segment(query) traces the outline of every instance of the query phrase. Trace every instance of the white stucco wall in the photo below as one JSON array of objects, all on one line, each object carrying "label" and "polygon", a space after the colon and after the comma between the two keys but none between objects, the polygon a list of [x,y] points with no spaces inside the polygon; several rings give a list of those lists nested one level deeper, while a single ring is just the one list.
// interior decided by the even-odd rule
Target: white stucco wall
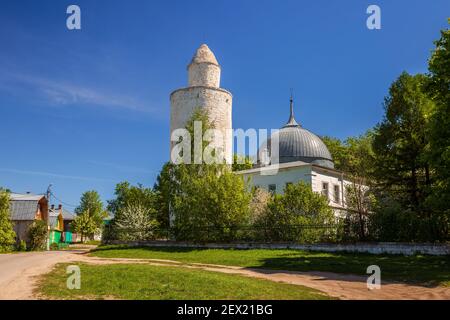
[{"label": "white stucco wall", "polygon": [[[276,184],[276,193],[282,194],[287,183],[296,183],[300,181],[310,184],[313,191],[318,193],[322,193],[322,183],[328,183],[328,197],[330,206],[340,208],[346,208],[345,201],[345,189],[351,182],[344,179],[341,172],[335,170],[331,170],[304,163],[298,162],[298,164],[290,167],[282,167],[285,166],[289,166],[289,164],[280,164],[280,168],[276,175],[262,175],[260,171],[254,169],[242,171],[241,174],[246,178],[250,178],[250,182],[251,186],[257,186],[269,191],[269,184]],[[334,186],[339,186],[339,198],[337,202],[335,201],[334,192]]]},{"label": "white stucco wall", "polygon": [[302,181],[308,184],[311,184],[311,166],[306,166],[283,169],[280,169],[277,174],[273,175],[262,175],[258,172],[242,175],[246,178],[250,177],[250,182],[252,186],[256,186],[264,189],[268,191],[269,189],[269,185],[274,184],[276,185],[276,193],[283,194],[285,187],[287,183],[296,183]]},{"label": "white stucco wall", "polygon": [[[312,172],[312,187],[313,191],[321,193],[323,183],[328,183],[328,194],[329,204],[332,206],[341,207],[345,207],[345,192],[346,186],[351,183],[344,179],[341,173],[333,170],[328,170],[321,168],[317,167],[313,167]],[[340,195],[339,196],[338,202],[335,201],[334,190],[334,186],[338,186]]]}]

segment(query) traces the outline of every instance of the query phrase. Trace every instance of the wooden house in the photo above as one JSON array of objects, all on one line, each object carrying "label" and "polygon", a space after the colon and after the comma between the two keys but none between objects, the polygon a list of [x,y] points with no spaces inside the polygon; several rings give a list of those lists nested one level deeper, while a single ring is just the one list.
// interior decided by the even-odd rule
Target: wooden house
[{"label": "wooden house", "polygon": [[48,222],[49,213],[48,200],[44,195],[34,195],[29,193],[23,194],[12,193],[10,196],[10,207],[11,219],[14,225],[14,230],[16,234],[16,239],[18,242],[22,240],[28,242],[28,227],[36,220],[43,220]]}]

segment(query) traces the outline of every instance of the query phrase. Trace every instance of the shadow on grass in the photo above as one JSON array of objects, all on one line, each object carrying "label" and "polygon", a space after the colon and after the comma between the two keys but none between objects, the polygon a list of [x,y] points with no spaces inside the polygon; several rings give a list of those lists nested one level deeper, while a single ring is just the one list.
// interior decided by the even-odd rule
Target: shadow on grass
[{"label": "shadow on grass", "polygon": [[442,285],[450,286],[450,257],[418,256],[408,256],[388,255],[380,256],[368,254],[352,255],[354,254],[342,254],[330,256],[315,256],[312,252],[312,256],[300,257],[273,257],[260,259],[258,265],[250,268],[255,269],[264,269],[264,273],[275,273],[279,270],[284,270],[298,272],[307,272],[311,275],[326,279],[349,281],[365,281],[370,274],[366,273],[367,267],[371,265],[376,265],[380,267],[382,282],[399,282],[413,284],[428,287],[436,287]]},{"label": "shadow on grass", "polygon": [[[112,246],[104,246],[97,248],[93,252],[117,251],[120,257],[120,251],[135,250],[140,251],[142,257],[159,258],[163,254],[165,259],[178,260],[184,262],[191,262],[239,266],[263,273],[276,273],[282,271],[287,271],[291,273],[304,272],[319,278],[349,281],[361,281],[370,276],[366,272],[368,266],[375,265],[380,267],[382,281],[387,282],[395,281],[431,287],[442,285],[450,286],[450,256],[440,256],[418,255],[409,256],[397,255],[380,255],[365,253],[331,253],[285,249],[217,249],[186,247],[132,247],[124,245],[116,245]],[[173,253],[173,258],[166,255]]]}]

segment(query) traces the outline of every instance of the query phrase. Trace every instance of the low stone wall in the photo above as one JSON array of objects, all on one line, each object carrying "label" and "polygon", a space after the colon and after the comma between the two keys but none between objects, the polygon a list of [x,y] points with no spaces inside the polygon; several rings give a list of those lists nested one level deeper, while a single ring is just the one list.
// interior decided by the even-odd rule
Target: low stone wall
[{"label": "low stone wall", "polygon": [[439,255],[450,255],[450,244],[413,243],[397,243],[391,242],[369,243],[339,244],[304,244],[282,243],[219,243],[197,244],[184,242],[168,241],[134,241],[130,242],[118,241],[107,241],[107,244],[124,244],[132,246],[167,247],[201,248],[222,249],[291,249],[315,251],[328,252],[353,252],[379,254],[394,254],[411,255],[416,254]]}]

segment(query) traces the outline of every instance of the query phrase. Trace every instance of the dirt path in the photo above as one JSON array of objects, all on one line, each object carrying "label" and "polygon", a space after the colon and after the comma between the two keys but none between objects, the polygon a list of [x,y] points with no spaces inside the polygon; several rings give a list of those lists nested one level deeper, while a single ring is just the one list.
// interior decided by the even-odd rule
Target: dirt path
[{"label": "dirt path", "polygon": [[49,272],[56,263],[75,261],[79,259],[81,253],[87,252],[84,250],[79,250],[77,251],[56,251],[34,252],[7,254],[0,254],[0,300],[12,299],[25,300],[34,298],[32,293],[36,282],[36,276]]},{"label": "dirt path", "polygon": [[34,299],[33,293],[36,283],[36,276],[50,271],[56,263],[67,262],[82,262],[92,264],[146,264],[165,267],[169,266],[198,269],[231,274],[236,274],[273,281],[301,285],[319,290],[333,297],[341,299],[440,299],[450,300],[450,288],[442,287],[426,287],[401,283],[383,283],[380,290],[368,290],[366,284],[366,277],[338,274],[326,272],[298,272],[274,270],[256,269],[228,266],[194,263],[183,263],[169,260],[147,259],[102,258],[86,256],[82,250],[77,251],[47,252],[0,255],[0,299]]}]

